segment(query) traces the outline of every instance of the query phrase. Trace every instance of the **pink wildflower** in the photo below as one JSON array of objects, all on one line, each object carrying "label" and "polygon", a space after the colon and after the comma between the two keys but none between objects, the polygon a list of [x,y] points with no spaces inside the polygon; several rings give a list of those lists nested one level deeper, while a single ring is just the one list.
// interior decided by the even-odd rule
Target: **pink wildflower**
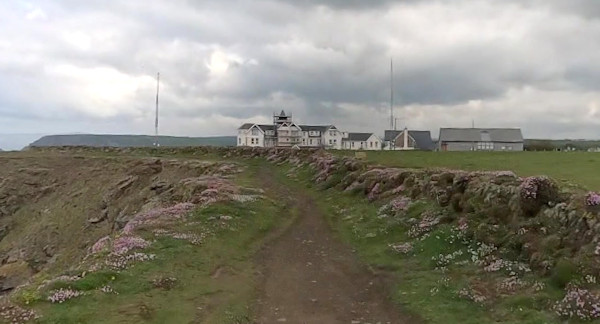
[{"label": "pink wildflower", "polygon": [[106,250],[111,240],[109,236],[105,236],[97,241],[92,247],[92,253],[95,254],[103,251]]},{"label": "pink wildflower", "polygon": [[141,237],[129,236],[121,236],[115,240],[113,247],[113,253],[119,255],[125,254],[126,253],[133,249],[141,249],[146,248],[151,244]]}]

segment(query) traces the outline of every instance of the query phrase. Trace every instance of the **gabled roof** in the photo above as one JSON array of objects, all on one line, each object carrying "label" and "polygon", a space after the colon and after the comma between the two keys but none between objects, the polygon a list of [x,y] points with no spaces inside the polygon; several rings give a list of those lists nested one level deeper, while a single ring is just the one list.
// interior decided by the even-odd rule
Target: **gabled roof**
[{"label": "gabled roof", "polygon": [[270,130],[274,130],[276,129],[275,125],[258,125],[258,127],[259,127],[264,131]]},{"label": "gabled roof", "polygon": [[518,143],[523,142],[523,138],[521,130],[517,128],[486,128],[488,129],[480,128],[441,128],[440,131],[439,142],[491,142]]},{"label": "gabled roof", "polygon": [[243,129],[245,130],[249,129],[254,125],[256,124],[250,123],[246,123],[244,124],[240,127],[237,129],[241,130]]},{"label": "gabled roof", "polygon": [[349,141],[366,141],[374,134],[372,133],[348,133],[348,134],[347,138],[345,138],[342,140]]},{"label": "gabled roof", "polygon": [[[414,139],[416,148],[422,150],[431,150],[435,149],[435,145],[432,140],[430,131],[426,131],[408,130],[408,135]],[[403,133],[403,130],[385,130],[384,139],[386,141],[393,141],[399,136]]]},{"label": "gabled roof", "polygon": [[436,146],[431,137],[431,135],[430,131],[410,131],[409,129],[409,136],[413,138],[415,140],[416,148],[420,149],[421,150],[434,150]]}]

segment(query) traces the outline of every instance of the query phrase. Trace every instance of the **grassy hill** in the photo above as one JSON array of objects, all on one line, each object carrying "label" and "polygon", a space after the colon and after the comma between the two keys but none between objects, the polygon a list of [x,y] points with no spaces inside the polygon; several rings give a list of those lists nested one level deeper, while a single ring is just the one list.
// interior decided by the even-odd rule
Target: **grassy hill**
[{"label": "grassy hill", "polygon": [[[75,135],[56,135],[44,136],[30,144],[31,147],[58,146],[81,146],[104,147],[152,147],[155,140],[154,136],[140,135],[103,135],[81,134]],[[160,146],[165,147],[202,146],[232,146],[236,145],[236,137],[232,136],[206,137],[185,137],[159,136],[158,139]]]}]

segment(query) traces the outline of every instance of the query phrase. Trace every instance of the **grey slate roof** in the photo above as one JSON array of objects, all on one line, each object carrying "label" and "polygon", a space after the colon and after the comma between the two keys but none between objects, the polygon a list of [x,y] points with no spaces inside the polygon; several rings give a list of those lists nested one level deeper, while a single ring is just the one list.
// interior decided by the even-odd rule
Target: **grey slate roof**
[{"label": "grey slate roof", "polygon": [[332,125],[326,125],[324,126],[320,125],[298,125],[301,129],[303,131],[317,131],[324,132],[328,130],[331,126]]},{"label": "grey slate roof", "polygon": [[374,134],[372,133],[348,133],[348,137],[343,139],[345,141],[366,141]]},{"label": "grey slate roof", "polygon": [[246,123],[244,124],[240,127],[237,129],[244,129],[246,130],[251,128],[254,124],[252,123]]},{"label": "grey slate roof", "polygon": [[276,126],[274,125],[258,125],[263,131],[272,130],[276,130]]},{"label": "grey slate roof", "polygon": [[[413,138],[415,141],[416,148],[422,150],[434,150],[436,146],[432,140],[430,131],[424,131],[408,130],[409,136]],[[384,139],[386,141],[392,141],[399,135],[404,131],[401,130],[385,130]]]},{"label": "grey slate roof", "polygon": [[441,128],[440,131],[439,142],[490,142],[515,143],[519,143],[523,142],[523,138],[521,129],[515,128],[486,128],[488,129],[480,128]]}]

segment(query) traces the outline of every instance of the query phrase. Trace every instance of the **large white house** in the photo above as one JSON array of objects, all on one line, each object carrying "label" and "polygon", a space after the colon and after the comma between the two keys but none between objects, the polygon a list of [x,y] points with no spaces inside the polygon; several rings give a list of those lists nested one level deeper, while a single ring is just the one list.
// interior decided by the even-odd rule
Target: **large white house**
[{"label": "large white house", "polygon": [[249,123],[243,125],[238,129],[237,142],[237,146],[270,147],[318,147],[334,149],[342,149],[342,143],[345,133],[340,131],[333,125],[298,125],[293,122],[292,115],[287,115],[283,110],[278,114],[273,114],[273,125],[264,125]]}]

